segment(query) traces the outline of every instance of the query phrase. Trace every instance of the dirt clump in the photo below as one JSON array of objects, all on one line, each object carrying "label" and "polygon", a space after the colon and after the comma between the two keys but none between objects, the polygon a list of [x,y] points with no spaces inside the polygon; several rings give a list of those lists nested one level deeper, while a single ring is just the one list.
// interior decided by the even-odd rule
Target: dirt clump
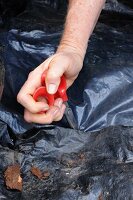
[{"label": "dirt clump", "polygon": [[49,178],[50,174],[50,172],[46,171],[43,173],[43,178],[45,179]]},{"label": "dirt clump", "polygon": [[15,189],[21,191],[22,191],[22,179],[20,173],[20,165],[15,164],[17,165],[8,166],[8,167],[4,173],[4,175],[5,183],[7,187],[7,189]]},{"label": "dirt clump", "polygon": [[32,166],[30,172],[31,170],[31,173],[39,179],[45,179],[49,178],[50,174],[48,171],[42,172],[39,168]]},{"label": "dirt clump", "polygon": [[98,196],[98,200],[103,200],[103,196],[102,193]]},{"label": "dirt clump", "polygon": [[43,175],[43,174],[39,168],[32,166],[30,172],[31,170],[31,173],[39,179],[42,179]]}]

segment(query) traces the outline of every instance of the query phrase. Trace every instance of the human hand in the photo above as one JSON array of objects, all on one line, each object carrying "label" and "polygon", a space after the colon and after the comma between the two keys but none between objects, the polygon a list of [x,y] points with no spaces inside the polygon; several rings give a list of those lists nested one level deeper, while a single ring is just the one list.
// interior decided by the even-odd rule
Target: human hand
[{"label": "human hand", "polygon": [[[77,77],[82,67],[83,62],[83,58],[78,54],[74,52],[64,51],[62,51],[57,53],[50,57],[36,68],[36,69],[31,72],[30,73],[27,80],[22,87],[17,96],[17,99],[20,104],[24,106],[25,110],[24,113],[24,117],[27,122],[33,122],[43,124],[49,124],[53,122],[54,121],[60,121],[63,116],[65,110],[65,106],[60,98],[55,100],[54,106],[49,107],[45,99],[41,98],[38,102],[35,102],[32,96],[37,88],[41,86],[41,79],[42,73],[46,70],[47,70],[46,83],[47,90],[50,94],[54,94],[57,90],[60,83],[60,78],[64,73],[66,80],[67,84],[67,88],[71,86],[74,81]],[[44,111],[44,113],[39,114],[41,113],[39,112]]]}]

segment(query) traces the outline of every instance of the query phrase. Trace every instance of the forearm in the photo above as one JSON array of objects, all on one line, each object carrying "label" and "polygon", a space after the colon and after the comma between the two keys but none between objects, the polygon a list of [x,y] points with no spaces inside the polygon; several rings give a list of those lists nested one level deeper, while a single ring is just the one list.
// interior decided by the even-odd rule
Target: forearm
[{"label": "forearm", "polygon": [[63,51],[68,49],[72,51],[77,52],[84,58],[88,42],[88,40],[95,26],[101,11],[105,2],[105,0],[69,0],[68,14],[67,14],[64,32],[57,51],[59,52],[63,50]]}]

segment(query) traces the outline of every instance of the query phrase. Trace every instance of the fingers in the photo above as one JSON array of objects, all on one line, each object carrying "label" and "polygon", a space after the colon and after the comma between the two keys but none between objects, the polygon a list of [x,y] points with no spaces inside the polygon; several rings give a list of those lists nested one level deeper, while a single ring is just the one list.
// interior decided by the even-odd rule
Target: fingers
[{"label": "fingers", "polygon": [[[78,67],[78,59],[75,58],[75,54],[73,57],[70,53],[59,53],[54,55],[49,58],[30,73],[26,82],[25,82],[17,96],[17,99],[20,104],[25,107],[25,112],[24,117],[27,122],[33,122],[43,124],[49,124],[53,122],[54,121],[59,121],[63,116],[65,110],[65,106],[59,99],[55,101],[55,105],[51,107],[50,108],[45,99],[37,99],[40,101],[36,102],[33,98],[33,95],[37,88],[41,87],[41,77],[43,73],[43,72],[47,70],[47,73],[45,81],[48,93],[52,94],[56,93],[57,90],[60,83],[60,79],[64,73],[66,78],[67,86],[68,87],[71,85],[77,76],[79,72],[80,67]],[[43,111],[44,113],[42,114],[38,114]]]},{"label": "fingers", "polygon": [[50,107],[48,111],[44,113],[33,113],[29,112],[26,108],[25,110],[24,117],[26,121],[30,123],[32,122],[42,124],[50,124],[54,121],[60,121],[62,118],[65,111],[66,106],[63,104],[62,99],[57,99],[55,102],[54,106]]},{"label": "fingers", "polygon": [[27,110],[25,110],[24,117],[25,120],[30,123],[32,122],[42,124],[51,124],[59,110],[58,108],[52,107],[48,110],[49,111],[43,114],[41,113],[42,114],[37,114],[31,113]]},{"label": "fingers", "polygon": [[49,107],[47,103],[43,101],[39,102],[34,101],[33,96],[32,98],[32,93],[35,91],[34,86],[35,88],[34,84],[35,83],[31,84],[32,83],[31,81],[29,85],[29,80],[27,80],[21,89],[21,90],[17,96],[17,101],[23,105],[28,111],[29,109],[29,112],[33,113],[37,113],[41,111],[45,111],[49,109]]},{"label": "fingers", "polygon": [[62,118],[64,114],[66,106],[64,105],[62,99],[57,99],[55,102],[54,106],[56,106],[60,108],[59,112],[57,113],[53,121],[60,121]]},{"label": "fingers", "polygon": [[34,70],[30,73],[27,80],[22,87],[17,96],[17,101],[26,108],[29,112],[34,113],[39,113],[37,112],[48,110],[49,108],[48,104],[45,102],[35,102],[32,96],[37,88],[41,86],[41,78],[42,74],[48,67],[50,60],[51,62],[52,57],[51,57],[48,59],[39,66]]},{"label": "fingers", "polygon": [[61,77],[64,73],[68,67],[69,63],[68,59],[64,58],[66,57],[62,55],[63,56],[57,57],[56,57],[50,61],[49,66],[49,67],[46,78],[46,85],[47,89],[50,94],[54,94],[57,90],[60,83],[60,79]]}]

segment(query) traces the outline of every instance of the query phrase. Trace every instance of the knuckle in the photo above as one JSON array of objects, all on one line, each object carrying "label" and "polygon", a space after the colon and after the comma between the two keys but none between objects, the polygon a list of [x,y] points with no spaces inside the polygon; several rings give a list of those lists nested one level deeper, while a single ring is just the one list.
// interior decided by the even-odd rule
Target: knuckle
[{"label": "knuckle", "polygon": [[37,107],[33,106],[29,106],[29,109],[31,113],[38,113],[39,111],[39,109]]},{"label": "knuckle", "polygon": [[60,115],[59,119],[58,117],[58,121],[60,121],[62,119],[63,115]]},{"label": "knuckle", "polygon": [[33,72],[35,71],[31,71],[28,76],[28,80],[33,78]]},{"label": "knuckle", "polygon": [[51,124],[53,121],[53,117],[50,115],[49,115],[47,124]]},{"label": "knuckle", "polygon": [[22,92],[18,93],[17,98],[18,103],[21,103],[23,101],[24,97],[22,93],[20,93]]},{"label": "knuckle", "polygon": [[48,122],[48,124],[51,124],[53,122],[53,118],[51,117]]},{"label": "knuckle", "polygon": [[24,114],[24,120],[29,123],[33,122],[32,121],[31,117],[26,111]]},{"label": "knuckle", "polygon": [[57,115],[59,116],[55,118],[54,121],[60,121],[62,118],[63,117],[61,113],[60,115]]}]

